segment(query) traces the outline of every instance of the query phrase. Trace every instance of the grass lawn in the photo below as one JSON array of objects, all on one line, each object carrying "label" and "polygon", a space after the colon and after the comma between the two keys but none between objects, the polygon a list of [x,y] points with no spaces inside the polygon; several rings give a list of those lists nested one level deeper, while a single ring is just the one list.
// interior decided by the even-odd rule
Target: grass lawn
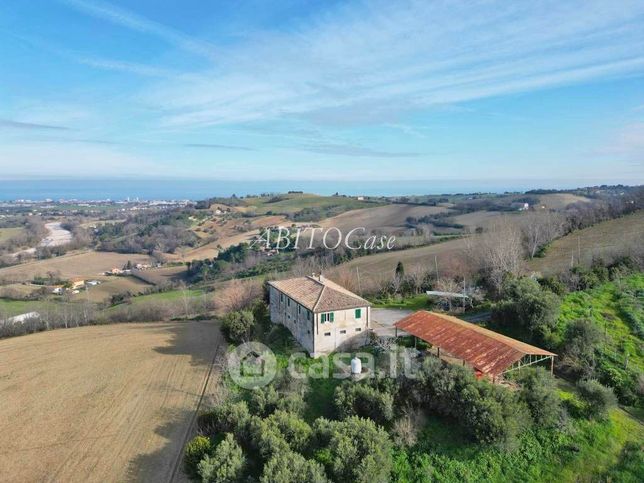
[{"label": "grass lawn", "polygon": [[395,299],[378,299],[372,300],[373,306],[375,308],[390,308],[416,310],[432,310],[433,305],[426,294],[420,294],[414,296],[403,298],[399,300]]},{"label": "grass lawn", "polygon": [[13,316],[32,311],[36,310],[36,306],[38,305],[38,302],[30,301],[20,301],[4,299],[0,299],[0,315]]},{"label": "grass lawn", "polygon": [[132,297],[131,302],[135,304],[138,303],[161,301],[176,301],[181,299],[185,296],[191,298],[197,297],[202,295],[206,292],[196,289],[189,289],[187,290],[174,290]]}]

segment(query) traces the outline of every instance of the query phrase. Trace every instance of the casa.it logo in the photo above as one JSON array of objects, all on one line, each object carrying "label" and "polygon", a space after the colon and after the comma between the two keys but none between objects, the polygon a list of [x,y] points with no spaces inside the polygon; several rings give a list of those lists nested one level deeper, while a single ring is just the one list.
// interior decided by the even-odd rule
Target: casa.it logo
[{"label": "casa.it logo", "polygon": [[235,383],[246,389],[253,389],[262,387],[267,385],[274,379],[277,372],[277,361],[273,352],[265,345],[259,342],[249,342],[237,346],[234,351],[229,353],[227,363],[229,374]]}]

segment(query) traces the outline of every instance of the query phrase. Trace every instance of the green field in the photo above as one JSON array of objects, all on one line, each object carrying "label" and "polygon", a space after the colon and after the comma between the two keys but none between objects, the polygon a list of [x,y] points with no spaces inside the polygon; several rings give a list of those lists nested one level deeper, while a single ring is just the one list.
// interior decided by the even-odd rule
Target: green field
[{"label": "green field", "polygon": [[377,206],[382,203],[367,201],[361,201],[354,198],[329,196],[322,196],[310,194],[290,194],[286,195],[279,195],[274,199],[279,199],[279,201],[271,201],[275,198],[267,197],[245,198],[246,210],[260,214],[264,214],[271,212],[274,214],[293,214],[305,209],[317,209],[323,211],[329,211],[334,215],[348,210],[372,207]]}]

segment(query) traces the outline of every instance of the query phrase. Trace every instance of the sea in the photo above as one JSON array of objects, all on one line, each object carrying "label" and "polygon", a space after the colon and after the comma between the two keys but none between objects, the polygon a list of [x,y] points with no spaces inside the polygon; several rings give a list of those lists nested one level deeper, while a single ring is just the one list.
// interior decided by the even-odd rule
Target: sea
[{"label": "sea", "polygon": [[336,194],[375,196],[402,196],[436,194],[522,192],[533,189],[567,189],[598,184],[588,180],[437,180],[402,180],[380,181],[330,180],[216,180],[194,179],[58,179],[0,180],[0,201],[25,200],[39,201],[48,199],[55,200],[136,200],[198,200],[214,197],[242,196],[266,193],[284,193],[290,191],[299,191],[324,195]]}]

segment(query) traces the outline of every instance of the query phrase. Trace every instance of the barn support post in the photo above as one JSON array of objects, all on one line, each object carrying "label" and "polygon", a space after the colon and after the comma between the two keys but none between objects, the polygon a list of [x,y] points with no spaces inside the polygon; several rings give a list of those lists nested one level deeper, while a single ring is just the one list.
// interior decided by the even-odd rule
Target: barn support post
[{"label": "barn support post", "polygon": [[554,357],[552,356],[550,356],[550,367],[551,375],[553,374],[554,370]]}]

